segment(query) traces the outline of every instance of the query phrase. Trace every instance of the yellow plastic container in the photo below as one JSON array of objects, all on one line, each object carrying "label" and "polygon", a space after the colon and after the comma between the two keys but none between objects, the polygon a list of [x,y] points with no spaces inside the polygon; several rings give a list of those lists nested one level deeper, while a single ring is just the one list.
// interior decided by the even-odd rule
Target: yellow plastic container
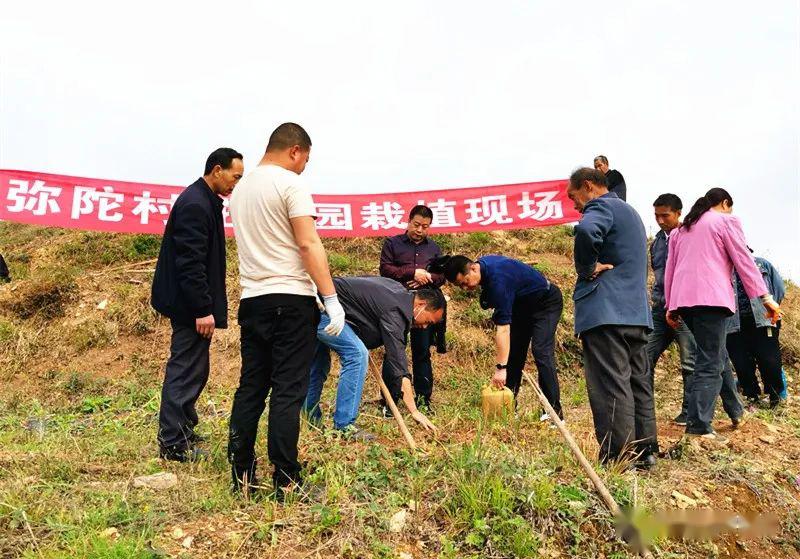
[{"label": "yellow plastic container", "polygon": [[488,383],[481,391],[481,408],[484,419],[494,419],[500,417],[506,417],[514,414],[514,397],[512,391],[506,387],[499,389]]}]

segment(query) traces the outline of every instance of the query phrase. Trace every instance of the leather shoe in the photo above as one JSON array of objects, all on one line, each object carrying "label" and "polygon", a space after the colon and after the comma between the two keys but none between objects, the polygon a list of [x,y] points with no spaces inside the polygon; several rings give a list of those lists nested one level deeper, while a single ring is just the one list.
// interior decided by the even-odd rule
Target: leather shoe
[{"label": "leather shoe", "polygon": [[207,451],[194,447],[190,448],[172,447],[160,447],[159,457],[162,459],[184,463],[189,462],[196,462],[207,459],[210,455]]},{"label": "leather shoe", "polygon": [[634,462],[634,468],[638,470],[642,470],[647,471],[651,469],[656,466],[657,462],[656,455],[652,453],[648,453],[641,456]]}]

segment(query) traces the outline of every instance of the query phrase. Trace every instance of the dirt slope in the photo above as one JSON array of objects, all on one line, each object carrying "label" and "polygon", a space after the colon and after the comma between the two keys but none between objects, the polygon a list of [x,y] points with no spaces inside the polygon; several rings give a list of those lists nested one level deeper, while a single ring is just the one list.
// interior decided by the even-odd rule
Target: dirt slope
[{"label": "dirt slope", "polygon": [[[410,455],[393,423],[380,419],[370,401],[378,395],[374,382],[369,378],[359,424],[379,435],[380,445],[349,444],[330,432],[303,427],[300,449],[316,493],[309,499],[279,507],[271,503],[243,503],[230,497],[225,456],[227,418],[240,364],[237,326],[216,333],[212,346],[212,378],[200,402],[202,431],[208,436],[211,461],[187,467],[156,460],[155,429],[163,365],[168,353],[169,324],[150,311],[147,299],[159,238],[64,231],[0,223],[0,252],[8,259],[15,281],[0,290],[0,557],[399,557],[563,557],[626,557],[626,548],[613,537],[612,522],[556,433],[540,422],[530,389],[523,388],[517,421],[482,426],[477,408],[480,386],[487,381],[494,361],[489,318],[470,295],[450,288],[449,353],[434,356],[437,438],[411,427],[423,451]],[[743,429],[733,432],[719,409],[718,430],[731,436],[731,447],[720,451],[690,445],[649,474],[600,469],[619,503],[645,511],[709,507],[742,513],[773,513],[781,523],[774,537],[739,541],[732,533],[701,543],[657,538],[654,550],[657,557],[800,557],[800,414],[794,399],[781,411],[757,410]],[[571,240],[567,227],[510,233],[456,235],[438,238],[446,252],[470,254],[504,253],[534,264],[563,289],[566,303],[558,338],[559,371],[568,423],[592,460],[597,453],[581,370],[579,346],[573,335]],[[670,422],[680,406],[680,377],[675,352],[665,355],[655,373],[660,443],[664,450],[678,443],[682,431]],[[380,239],[325,241],[336,274],[376,273]],[[798,290],[790,286],[782,335],[791,394],[800,390],[797,374],[800,343]],[[135,489],[133,477],[164,470],[178,474],[178,486],[165,492]],[[229,295],[234,317],[238,295],[235,244],[229,244]],[[322,396],[328,412],[333,401],[335,373]],[[266,454],[263,429],[259,437],[259,456]],[[395,530],[403,511],[405,526]]]}]

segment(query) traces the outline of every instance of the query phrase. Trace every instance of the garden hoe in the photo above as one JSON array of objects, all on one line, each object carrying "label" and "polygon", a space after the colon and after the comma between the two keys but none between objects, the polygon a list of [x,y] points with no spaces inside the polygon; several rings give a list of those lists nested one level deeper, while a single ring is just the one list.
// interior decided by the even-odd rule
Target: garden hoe
[{"label": "garden hoe", "polygon": [[371,356],[370,357],[370,362],[383,397],[393,416],[398,424],[400,430],[412,451],[416,451],[416,444],[414,439],[406,425],[404,420],[397,407],[388,389],[382,379],[381,373],[380,372]]},{"label": "garden hoe", "polygon": [[527,372],[523,371],[525,378],[533,388],[540,403],[559,431],[577,460],[590,479],[596,490],[616,521],[621,538],[636,552],[645,558],[652,559],[652,555],[644,545],[638,530],[625,516],[601,479],[583,453],[563,421],[559,417],[548,401],[537,383]]}]

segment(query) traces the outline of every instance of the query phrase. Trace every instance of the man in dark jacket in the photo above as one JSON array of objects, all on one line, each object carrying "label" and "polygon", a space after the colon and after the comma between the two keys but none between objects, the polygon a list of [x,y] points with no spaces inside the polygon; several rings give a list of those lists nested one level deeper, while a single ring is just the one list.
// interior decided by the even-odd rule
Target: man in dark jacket
[{"label": "man in dark jacket", "polygon": [[651,298],[652,306],[653,328],[649,335],[647,350],[651,373],[664,351],[675,341],[679,349],[681,370],[683,381],[683,394],[681,412],[673,421],[679,425],[686,426],[689,397],[691,393],[691,380],[694,369],[697,347],[693,335],[684,322],[680,322],[678,328],[674,329],[667,323],[664,290],[664,274],[668,253],[668,245],[669,235],[680,226],[682,202],[676,194],[666,193],[659,196],[654,202],[654,214],[660,230],[656,235],[650,248],[651,264],[654,276]]},{"label": "man in dark jacket", "polygon": [[618,171],[614,169],[609,169],[609,163],[607,157],[603,155],[600,155],[594,158],[594,168],[600,171],[605,175],[609,192],[613,192],[619,198],[624,201],[626,200],[626,184],[623,175]]},{"label": "man in dark jacket", "polygon": [[161,458],[183,462],[196,459],[204,455],[194,445],[202,439],[193,431],[198,422],[195,404],[209,377],[209,348],[214,329],[227,327],[226,264],[224,223],[222,214],[223,200],[219,197],[230,195],[243,173],[242,155],[231,148],[218,148],[208,157],[203,176],[185,189],[176,200],[166,225],[152,286],[152,306],[160,313],[170,318],[172,327],[171,354],[167,364],[160,411],[158,438]]},{"label": "man in dark jacket", "polygon": [[648,302],[647,285],[647,238],[642,220],[633,208],[608,191],[605,174],[595,169],[580,168],[571,175],[567,193],[583,217],[575,229],[574,260],[578,278],[573,296],[575,307],[575,332],[582,340],[586,382],[597,438],[600,445],[600,459],[604,462],[638,456],[637,466],[648,468],[654,464],[658,448],[652,383],[646,350],[648,331],[652,329],[652,318]]},{"label": "man in dark jacket", "polygon": [[[408,229],[405,233],[388,238],[384,242],[380,257],[380,275],[395,280],[411,290],[426,289],[438,290],[444,283],[443,275],[428,272],[427,267],[441,252],[439,246],[432,240],[428,238],[428,230],[433,218],[433,212],[427,206],[417,205],[412,208],[409,215]],[[442,322],[431,328],[416,328],[411,330],[410,339],[413,369],[413,382],[416,404],[430,410],[434,379],[430,351],[431,345],[436,345],[438,353],[445,353],[444,336],[445,317]]]}]

